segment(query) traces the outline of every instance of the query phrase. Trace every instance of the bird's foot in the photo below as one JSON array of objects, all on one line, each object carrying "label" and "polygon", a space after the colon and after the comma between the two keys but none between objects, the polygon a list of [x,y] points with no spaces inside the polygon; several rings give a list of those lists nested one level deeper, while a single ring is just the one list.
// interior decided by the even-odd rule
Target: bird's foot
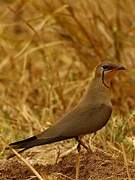
[{"label": "bird's foot", "polygon": [[87,152],[92,153],[92,151],[89,145],[86,144],[82,139],[78,137],[78,138],[75,139],[78,141],[78,144],[77,149],[79,153],[82,145],[87,151]]}]

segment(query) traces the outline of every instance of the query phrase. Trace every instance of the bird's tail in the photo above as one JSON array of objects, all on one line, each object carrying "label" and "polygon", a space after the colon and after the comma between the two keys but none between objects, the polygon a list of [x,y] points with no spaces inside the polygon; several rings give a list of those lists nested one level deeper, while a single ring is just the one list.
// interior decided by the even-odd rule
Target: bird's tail
[{"label": "bird's tail", "polygon": [[26,149],[31,148],[36,145],[38,140],[36,136],[32,136],[32,137],[19,141],[9,144],[9,146],[15,149],[19,149],[28,148]]},{"label": "bird's tail", "polygon": [[[32,137],[19,141],[9,144],[8,148],[5,149],[7,149],[11,148],[20,150],[17,152],[20,153],[21,153],[28,149],[33,148],[31,147],[38,146],[48,144],[55,142],[56,142],[67,139],[69,137],[59,136],[55,136],[45,137],[44,135],[44,138],[33,136]],[[9,155],[7,158],[7,159],[11,159],[9,158],[16,156],[12,154],[13,155]]]},{"label": "bird's tail", "polygon": [[[39,141],[36,136],[33,136],[24,140],[19,141],[9,144],[9,145],[6,149],[12,148],[15,149],[19,149],[18,153],[21,153],[28,149],[34,147],[32,146],[37,146],[39,143]],[[9,159],[15,156],[16,155],[12,153],[8,155],[7,158],[8,159]]]},{"label": "bird's tail", "polygon": [[[66,137],[55,136],[57,137],[43,138],[37,138],[36,136],[32,136],[32,137],[19,141],[9,144],[9,148],[10,147],[14,149],[19,149],[18,153],[21,153],[30,148],[35,147],[33,146],[38,146],[46,144],[48,144],[62,140],[66,139],[64,138]],[[12,155],[10,158],[13,157]]]}]

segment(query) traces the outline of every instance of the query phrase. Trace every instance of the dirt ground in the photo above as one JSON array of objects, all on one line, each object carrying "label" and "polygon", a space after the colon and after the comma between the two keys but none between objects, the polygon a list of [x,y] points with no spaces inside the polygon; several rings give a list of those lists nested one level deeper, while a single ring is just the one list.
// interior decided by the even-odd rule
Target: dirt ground
[{"label": "dirt ground", "polygon": [[[113,157],[103,152],[96,150],[97,151],[92,154],[90,154],[86,152],[85,151],[81,152],[80,161],[80,180],[99,180],[97,179],[104,180],[118,180],[135,179],[135,164],[131,163],[128,163],[128,167],[125,166],[122,157]],[[41,175],[45,180],[46,180],[45,176],[47,175],[50,180],[56,180],[54,179],[62,180],[75,179],[75,175],[76,173],[75,169],[76,165],[76,158],[77,154],[73,153],[70,153],[70,154],[62,158],[63,159],[56,164],[51,165],[35,164],[34,167]],[[15,157],[9,160],[1,160],[0,163],[0,179],[3,180],[31,180],[31,179],[35,180],[37,179],[33,174],[26,166],[26,165]]]}]

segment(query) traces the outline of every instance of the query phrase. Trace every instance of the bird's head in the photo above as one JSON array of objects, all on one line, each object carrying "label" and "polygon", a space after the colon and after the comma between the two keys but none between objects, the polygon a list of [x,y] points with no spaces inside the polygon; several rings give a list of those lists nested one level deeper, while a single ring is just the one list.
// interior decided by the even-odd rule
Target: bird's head
[{"label": "bird's head", "polygon": [[100,64],[96,67],[95,77],[97,78],[101,78],[102,81],[105,86],[109,88],[109,87],[108,83],[109,85],[111,81],[118,71],[125,70],[127,69],[123,66],[119,64],[114,64],[110,62],[104,62]]}]

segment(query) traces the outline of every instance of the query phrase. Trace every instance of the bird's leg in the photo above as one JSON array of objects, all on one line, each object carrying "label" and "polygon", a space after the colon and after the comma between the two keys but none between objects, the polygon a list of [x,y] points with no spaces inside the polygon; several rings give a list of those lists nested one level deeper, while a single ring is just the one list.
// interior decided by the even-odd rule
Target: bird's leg
[{"label": "bird's leg", "polygon": [[79,137],[78,137],[75,139],[79,142],[78,143],[77,149],[80,149],[81,144],[89,153],[92,153],[92,151],[89,146],[87,146],[85,142]]}]

